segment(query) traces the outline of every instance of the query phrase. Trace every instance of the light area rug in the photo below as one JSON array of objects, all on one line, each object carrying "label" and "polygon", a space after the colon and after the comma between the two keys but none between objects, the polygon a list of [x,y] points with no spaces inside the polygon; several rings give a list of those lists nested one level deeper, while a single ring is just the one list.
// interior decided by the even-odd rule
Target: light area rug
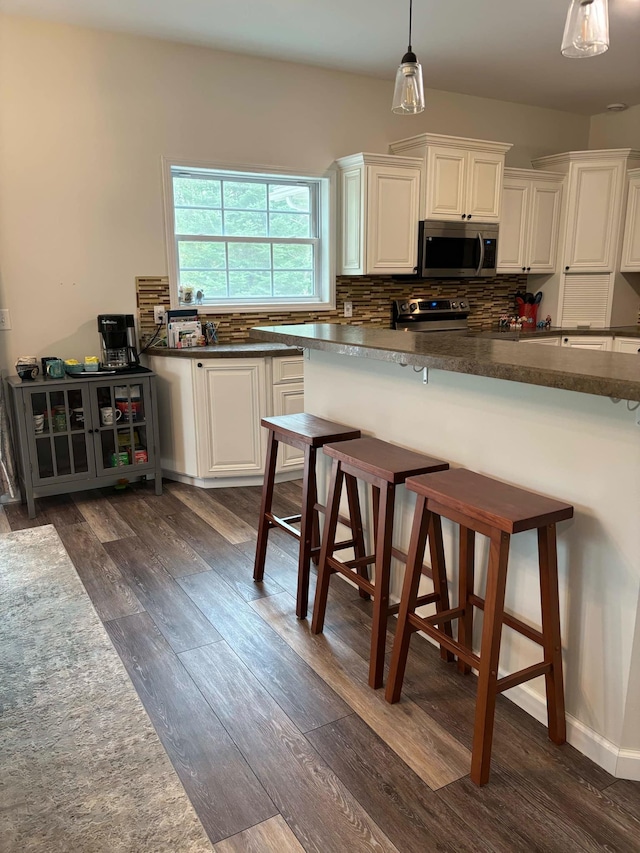
[{"label": "light area rug", "polygon": [[110,640],[91,603],[53,525],[0,535],[0,850],[78,853],[144,853],[198,853],[213,849]]}]

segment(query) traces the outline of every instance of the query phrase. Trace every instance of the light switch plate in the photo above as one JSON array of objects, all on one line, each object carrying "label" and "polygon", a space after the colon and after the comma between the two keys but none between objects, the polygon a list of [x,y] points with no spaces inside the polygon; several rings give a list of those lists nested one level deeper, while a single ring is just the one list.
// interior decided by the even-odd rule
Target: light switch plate
[{"label": "light switch plate", "polygon": [[155,305],[154,308],[154,322],[158,325],[165,323],[166,319],[166,305]]},{"label": "light switch plate", "polygon": [[344,317],[352,317],[353,315],[353,309],[352,302],[350,301],[345,301],[343,304],[344,309],[343,313]]},{"label": "light switch plate", "polygon": [[12,329],[9,309],[0,309],[0,330],[8,330]]}]

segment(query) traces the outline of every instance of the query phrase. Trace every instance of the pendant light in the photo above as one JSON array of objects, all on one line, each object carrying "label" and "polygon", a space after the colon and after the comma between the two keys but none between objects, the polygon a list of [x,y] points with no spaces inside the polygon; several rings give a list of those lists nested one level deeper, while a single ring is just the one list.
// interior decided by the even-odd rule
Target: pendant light
[{"label": "pendant light", "polygon": [[568,13],[564,32],[561,51],[564,56],[572,58],[582,58],[600,55],[608,50],[609,44],[608,0],[572,0]]},{"label": "pendant light", "polygon": [[392,108],[392,112],[399,114],[416,114],[424,111],[425,107],[423,85],[422,70],[421,66],[412,50],[411,42],[412,28],[412,0],[410,0],[409,11],[409,41],[408,50],[404,55],[397,71]]}]

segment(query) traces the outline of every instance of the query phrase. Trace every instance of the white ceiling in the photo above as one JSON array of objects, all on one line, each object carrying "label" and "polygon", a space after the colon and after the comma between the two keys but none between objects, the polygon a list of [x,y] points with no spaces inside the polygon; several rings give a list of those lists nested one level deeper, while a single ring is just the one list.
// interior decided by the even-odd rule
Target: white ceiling
[{"label": "white ceiling", "polygon": [[[610,50],[601,57],[580,60],[564,59],[560,53],[560,43],[569,0],[414,0],[414,50],[422,63],[426,87],[590,114],[602,112],[610,102],[640,103],[640,0],[610,0]],[[278,59],[285,59],[392,79],[407,44],[408,0],[229,0],[0,0],[0,9],[5,12],[163,38]]]}]

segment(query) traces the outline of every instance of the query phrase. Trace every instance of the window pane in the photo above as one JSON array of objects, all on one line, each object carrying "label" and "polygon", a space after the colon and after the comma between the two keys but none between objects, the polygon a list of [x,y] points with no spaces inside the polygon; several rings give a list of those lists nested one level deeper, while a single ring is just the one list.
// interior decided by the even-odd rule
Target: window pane
[{"label": "window pane", "polygon": [[229,269],[270,269],[271,265],[271,258],[270,245],[261,243],[228,243],[228,249]]},{"label": "window pane", "polygon": [[193,241],[180,241],[178,246],[179,252],[179,266],[181,270],[186,268],[207,269],[224,269],[226,266],[225,247],[225,243],[191,242]]},{"label": "window pane", "polygon": [[225,210],[224,222],[225,232],[225,236],[267,236],[267,217],[266,213],[262,213],[247,211],[229,211]]},{"label": "window pane", "polygon": [[273,213],[269,215],[269,234],[273,237],[310,237],[310,218],[308,215],[277,213]]},{"label": "window pane", "polygon": [[180,285],[187,287],[193,287],[195,297],[198,291],[202,291],[204,302],[217,298],[225,298],[227,295],[227,275],[225,271],[220,272],[212,271],[186,271],[180,270]]},{"label": "window pane", "polygon": [[175,229],[178,234],[188,234],[218,236],[222,235],[222,212],[218,210],[175,209]]},{"label": "window pane", "polygon": [[273,247],[273,265],[274,269],[290,269],[309,270],[313,269],[313,247],[309,245],[291,244],[293,245],[281,244],[275,244]]},{"label": "window pane", "polygon": [[229,295],[237,297],[271,297],[271,273],[268,271],[229,271]]},{"label": "window pane", "polygon": [[269,209],[283,211],[309,212],[310,208],[310,191],[309,187],[303,186],[279,185],[269,184]]},{"label": "window pane", "polygon": [[301,271],[287,270],[285,271],[274,271],[273,275],[274,283],[274,296],[309,296],[313,295],[313,290],[312,273]]},{"label": "window pane", "polygon": [[252,182],[245,183],[228,181],[224,181],[223,190],[225,208],[237,208],[257,210],[267,210],[266,197],[266,185]]},{"label": "window pane", "polygon": [[174,204],[178,206],[185,205],[220,208],[221,204],[221,189],[220,181],[214,180],[175,177],[173,180],[174,196]]}]

